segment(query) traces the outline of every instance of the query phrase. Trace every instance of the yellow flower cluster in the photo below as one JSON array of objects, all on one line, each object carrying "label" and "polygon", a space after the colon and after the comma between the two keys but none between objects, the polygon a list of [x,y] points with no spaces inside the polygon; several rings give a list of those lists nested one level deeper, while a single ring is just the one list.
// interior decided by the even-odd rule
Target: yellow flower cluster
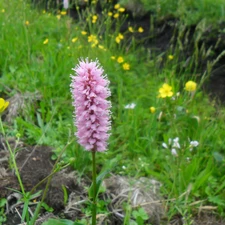
[{"label": "yellow flower cluster", "polygon": [[[117,61],[119,64],[123,64],[122,65],[123,70],[127,71],[130,70],[130,64],[125,62],[124,63],[124,58],[121,56],[120,55],[117,59]],[[114,60],[117,58],[115,56],[111,56],[111,59]]]},{"label": "yellow flower cluster", "polygon": [[[140,26],[137,30],[137,32],[142,33],[144,32],[144,29],[141,27]],[[133,33],[134,32],[134,28],[131,26],[129,26],[128,29],[129,32]]]},{"label": "yellow flower cluster", "polygon": [[[159,93],[158,97],[161,98],[172,97],[173,95],[172,87],[169,85],[165,83],[164,83],[160,89],[159,88]],[[197,88],[197,83],[196,83],[193,81],[189,81],[185,83],[185,87],[184,89],[189,92],[195,92]]]},{"label": "yellow flower cluster", "polygon": [[92,43],[91,47],[95,47],[98,43],[98,39],[97,39],[96,35],[89,35],[88,38],[88,42]]},{"label": "yellow flower cluster", "polygon": [[1,113],[8,107],[9,103],[10,102],[6,101],[2,98],[0,98],[0,113]]},{"label": "yellow flower cluster", "polygon": [[124,40],[124,37],[120,32],[115,39],[116,43],[120,44],[118,43],[120,43],[123,38]]},{"label": "yellow flower cluster", "polygon": [[114,7],[115,11],[114,9],[114,12],[109,11],[108,14],[109,17],[113,17],[112,16],[116,19],[118,18],[120,14],[118,13],[122,13],[125,12],[125,8],[121,7],[120,4],[115,4]]}]

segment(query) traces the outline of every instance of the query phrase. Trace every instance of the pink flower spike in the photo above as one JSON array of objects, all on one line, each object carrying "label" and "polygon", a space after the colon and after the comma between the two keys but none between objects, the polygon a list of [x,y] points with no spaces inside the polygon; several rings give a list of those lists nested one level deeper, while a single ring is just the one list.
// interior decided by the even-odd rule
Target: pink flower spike
[{"label": "pink flower spike", "polygon": [[103,75],[104,70],[102,68],[99,64],[98,60],[90,61],[86,58],[85,60],[80,60],[79,64],[73,69],[77,75],[71,75],[72,81],[70,86],[73,100],[73,105],[75,108],[75,126],[77,127],[77,131],[75,134],[78,139],[78,143],[82,146],[88,151],[96,151],[101,152],[106,151],[107,147],[107,141],[109,137],[109,133],[108,133],[111,128],[110,113],[111,103],[107,99],[111,94],[109,88],[109,81],[106,75]]}]

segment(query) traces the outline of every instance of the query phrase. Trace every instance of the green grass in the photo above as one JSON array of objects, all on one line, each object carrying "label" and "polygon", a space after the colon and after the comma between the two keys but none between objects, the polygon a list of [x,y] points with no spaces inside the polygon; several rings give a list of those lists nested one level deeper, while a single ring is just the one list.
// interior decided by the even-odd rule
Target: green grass
[{"label": "green grass", "polygon": [[166,18],[173,17],[178,19],[187,25],[193,25],[198,23],[203,20],[206,20],[208,25],[211,24],[220,22],[224,21],[225,17],[225,4],[223,0],[217,0],[213,1],[209,0],[197,0],[199,1],[191,0],[176,0],[178,1],[170,0],[120,0],[119,2],[123,5],[131,9],[134,15],[134,16],[143,15],[148,12],[152,12],[153,17],[159,20]]},{"label": "green grass", "polygon": [[[219,19],[224,19],[224,3],[220,1],[213,1],[213,6],[209,5],[207,1],[199,1],[198,5],[193,1],[184,1],[181,6],[173,5],[166,11],[166,5],[171,1],[156,1],[161,7],[162,16],[173,11],[180,18],[185,21],[186,25],[199,22],[193,39],[194,47],[193,52],[188,65],[182,51],[188,45],[188,41],[182,41],[185,36],[183,24],[179,25],[177,43],[165,52],[160,53],[147,51],[141,47],[137,47],[137,42],[132,34],[127,31],[119,45],[115,40],[119,33],[119,28],[125,17],[122,12],[118,20],[107,16],[107,10],[114,11],[113,5],[106,8],[98,19],[96,24],[92,24],[90,13],[86,11],[80,14],[80,20],[74,21],[65,15],[39,11],[33,9],[23,1],[13,1],[1,0],[0,5],[0,95],[10,97],[17,93],[39,92],[40,100],[30,102],[30,98],[24,100],[26,106],[18,116],[14,119],[12,124],[6,124],[8,136],[19,136],[25,142],[32,145],[38,144],[52,146],[57,156],[67,143],[74,139],[73,110],[70,92],[70,75],[80,57],[93,59],[98,58],[110,81],[112,108],[112,133],[109,143],[109,150],[104,154],[98,154],[98,165],[105,166],[116,159],[118,165],[111,170],[122,175],[138,177],[142,176],[153,177],[162,182],[162,194],[176,200],[171,202],[168,208],[168,219],[178,213],[191,216],[198,212],[198,208],[201,204],[218,206],[217,210],[222,216],[225,203],[224,180],[224,163],[225,109],[221,106],[216,106],[202,90],[201,86],[210,73],[214,61],[208,62],[208,69],[204,71],[198,71],[198,58],[206,58],[208,49],[199,48],[199,39],[202,33],[203,18],[212,18],[211,22]],[[91,172],[90,163],[90,154],[84,151],[74,140],[63,156],[65,164],[73,157],[72,166],[82,174]],[[164,83],[171,85],[174,96],[163,99],[157,97],[159,89]],[[171,147],[163,148],[162,144],[179,136],[180,149],[177,149],[177,156],[171,155]],[[198,85],[196,92],[192,94],[184,90],[185,83],[189,80],[197,81]],[[122,64],[116,62],[119,56],[123,57],[124,61],[130,65],[130,70],[124,70]],[[195,140],[200,144],[190,152],[189,143]],[[99,43],[88,42],[89,35],[96,35]],[[125,109],[125,105],[136,103],[135,109]],[[96,14],[94,6],[89,9],[92,15]],[[157,110],[152,114],[149,109],[152,105]],[[156,2],[148,8],[155,10]],[[112,29],[116,20],[116,31]],[[190,205],[197,201],[203,201],[195,205]],[[81,31],[86,31],[87,35],[82,35]],[[190,11],[193,18],[188,17]],[[137,28],[133,28],[137,34]]]}]

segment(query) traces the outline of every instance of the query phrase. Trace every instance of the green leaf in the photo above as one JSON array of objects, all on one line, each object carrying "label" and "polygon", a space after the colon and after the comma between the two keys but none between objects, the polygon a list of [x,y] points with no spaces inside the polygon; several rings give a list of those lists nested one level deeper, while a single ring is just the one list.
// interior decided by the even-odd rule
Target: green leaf
[{"label": "green leaf", "polygon": [[41,205],[46,211],[51,212],[55,211],[54,210],[53,208],[48,205],[44,202],[43,201]]},{"label": "green leaf", "polygon": [[8,201],[4,198],[1,198],[0,201],[0,208],[5,206],[7,202]]},{"label": "green leaf", "polygon": [[[106,169],[106,170],[99,174],[96,179],[96,199],[98,195],[100,190],[101,184],[104,178],[111,170],[112,169]],[[90,198],[94,198],[93,187],[93,183],[92,183],[88,191],[89,197]]]}]

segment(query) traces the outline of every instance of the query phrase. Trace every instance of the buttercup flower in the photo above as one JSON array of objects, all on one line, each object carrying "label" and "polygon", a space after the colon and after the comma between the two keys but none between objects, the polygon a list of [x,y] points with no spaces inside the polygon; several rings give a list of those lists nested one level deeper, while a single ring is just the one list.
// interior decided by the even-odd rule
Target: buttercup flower
[{"label": "buttercup flower", "polygon": [[130,70],[130,65],[127,63],[125,63],[122,65],[124,70]]},{"label": "buttercup flower", "polygon": [[131,26],[129,27],[128,28],[129,32],[133,33],[134,31],[134,30]]},{"label": "buttercup flower", "polygon": [[116,12],[113,16],[115,19],[119,17],[119,14],[117,13]]},{"label": "buttercup flower", "polygon": [[75,76],[71,75],[72,80],[71,87],[71,92],[73,100],[73,105],[75,108],[75,124],[77,128],[76,136],[77,136],[79,144],[84,147],[88,151],[96,151],[101,152],[107,150],[107,141],[109,137],[108,133],[111,127],[110,116],[110,111],[111,103],[107,99],[111,94],[108,86],[109,82],[106,75],[103,75],[104,71],[100,66],[98,61],[90,61],[87,59],[80,61],[78,65],[73,69],[76,74]]},{"label": "buttercup flower", "polygon": [[120,32],[115,39],[115,41],[119,44],[122,39],[124,39],[124,37]]},{"label": "buttercup flower", "polygon": [[171,97],[173,95],[172,88],[171,86],[165,83],[166,84],[162,84],[164,85],[159,89],[159,96],[157,97],[162,98]]},{"label": "buttercup flower", "polygon": [[74,43],[79,39],[77,38],[73,38],[72,41]]},{"label": "buttercup flower", "polygon": [[173,55],[169,55],[168,58],[169,60],[173,60],[174,56]]},{"label": "buttercup flower", "polygon": [[141,26],[140,28],[139,26],[138,31],[140,33],[144,32],[144,30]]},{"label": "buttercup flower", "polygon": [[120,8],[120,4],[115,4],[114,9],[119,9]]},{"label": "buttercup flower", "polygon": [[192,81],[188,81],[185,85],[185,88],[183,88],[187,91],[192,92],[196,90],[197,86],[197,84],[196,83]]},{"label": "buttercup flower", "polygon": [[112,12],[108,12],[108,16],[112,17],[111,16],[114,14]]},{"label": "buttercup flower", "polygon": [[66,15],[68,13],[65,11],[61,11],[60,15],[61,14],[62,15]]},{"label": "buttercup flower", "polygon": [[119,63],[123,63],[124,61],[123,57],[119,56],[117,59],[118,64]]},{"label": "buttercup flower", "polygon": [[9,102],[6,101],[2,98],[0,98],[0,113],[1,113],[8,107],[9,103]]},{"label": "buttercup flower", "polygon": [[98,16],[97,15],[93,15],[92,18],[92,23],[96,23],[96,22],[98,18]]},{"label": "buttercup flower", "polygon": [[83,35],[86,35],[88,33],[85,31],[81,31],[82,36]]},{"label": "buttercup flower", "polygon": [[156,109],[155,107],[150,107],[150,111],[151,113],[155,113]]},{"label": "buttercup flower", "polygon": [[125,8],[122,8],[122,7],[117,10],[120,12],[124,12],[125,10]]}]

